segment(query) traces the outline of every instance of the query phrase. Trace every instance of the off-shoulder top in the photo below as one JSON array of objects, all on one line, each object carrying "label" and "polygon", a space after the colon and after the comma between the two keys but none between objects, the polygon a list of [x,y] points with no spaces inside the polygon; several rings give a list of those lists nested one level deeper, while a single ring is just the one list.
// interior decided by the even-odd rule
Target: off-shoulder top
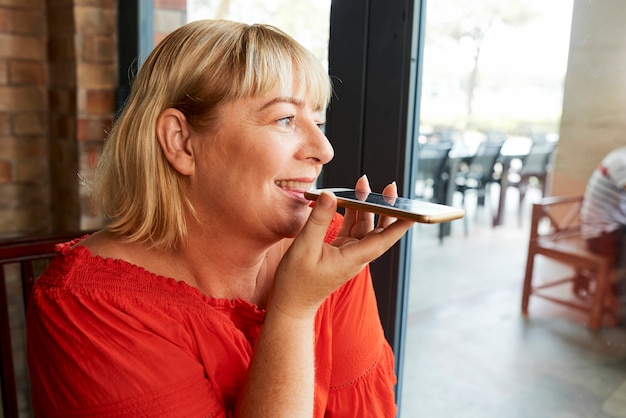
[{"label": "off-shoulder top", "polygon": [[[57,246],[58,254],[44,273],[36,282],[27,313],[27,339],[31,392],[35,417],[140,417],[144,416],[231,417],[243,384],[265,314],[264,310],[243,300],[212,299],[184,282],[156,275],[126,261],[95,256],[77,240]],[[393,386],[395,382],[393,354],[384,337],[368,267],[362,272],[331,295],[319,309],[316,319],[316,346],[315,417],[396,417]],[[329,243],[338,233],[342,219],[338,215],[333,222],[325,240]]]}]

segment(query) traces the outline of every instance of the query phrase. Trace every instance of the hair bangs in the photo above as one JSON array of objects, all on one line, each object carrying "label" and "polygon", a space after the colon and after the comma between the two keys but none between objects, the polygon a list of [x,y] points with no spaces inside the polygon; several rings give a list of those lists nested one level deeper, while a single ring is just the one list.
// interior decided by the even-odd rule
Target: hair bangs
[{"label": "hair bangs", "polygon": [[302,98],[312,103],[317,110],[324,110],[331,99],[332,89],[330,79],[326,71],[314,55],[286,34],[278,29],[268,25],[250,25],[242,38],[241,50],[243,54],[238,70],[241,82],[233,93],[233,98],[240,98],[266,94],[278,88],[282,90],[282,94]]}]

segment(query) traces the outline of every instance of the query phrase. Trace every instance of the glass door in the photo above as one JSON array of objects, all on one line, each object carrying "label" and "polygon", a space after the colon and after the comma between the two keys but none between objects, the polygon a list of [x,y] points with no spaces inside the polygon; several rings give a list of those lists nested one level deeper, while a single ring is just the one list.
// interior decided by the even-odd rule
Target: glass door
[{"label": "glass door", "polygon": [[[411,262],[401,396],[400,417],[618,417],[626,410],[626,333],[623,328],[606,328],[596,333],[588,331],[584,314],[532,299],[528,318],[521,315],[521,295],[527,252],[531,205],[544,195],[583,193],[588,176],[608,150],[626,144],[623,133],[624,69],[626,50],[616,39],[623,39],[622,23],[626,8],[621,2],[593,2],[574,0],[491,1],[437,0],[427,2],[424,24],[423,60],[419,99],[419,130],[415,136],[413,194],[466,209],[466,219],[450,223],[443,231],[438,226],[418,225],[414,228],[410,253]],[[549,161],[549,178],[533,177],[522,194],[517,185],[533,148],[546,145],[556,150]],[[420,172],[424,149],[446,146],[451,150],[442,175],[430,176]],[[501,143],[499,157],[488,168],[487,178],[472,177],[472,162],[486,143]],[[544,261],[540,274],[554,274],[560,268]]]},{"label": "glass door", "polygon": [[259,0],[221,0],[217,1],[205,0],[187,0],[187,21],[203,19],[225,19],[251,23],[264,23],[274,25],[289,34],[304,46],[313,52],[326,67],[328,64],[328,48],[330,13],[330,0],[275,0],[270,2]]}]

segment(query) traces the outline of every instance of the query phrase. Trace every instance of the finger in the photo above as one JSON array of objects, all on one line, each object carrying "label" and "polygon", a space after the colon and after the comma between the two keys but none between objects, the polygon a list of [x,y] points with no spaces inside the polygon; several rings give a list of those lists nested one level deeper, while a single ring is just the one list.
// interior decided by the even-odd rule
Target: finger
[{"label": "finger", "polygon": [[[346,208],[343,223],[338,236],[360,238],[364,236],[374,228],[374,214],[367,212]],[[356,197],[364,201],[371,192],[369,181],[366,175],[362,175],[357,181],[355,187]]]},{"label": "finger", "polygon": [[365,212],[354,210],[350,210],[346,209],[346,213],[340,230],[337,236],[347,238],[356,238],[360,239],[368,233],[373,230],[373,220],[366,216]]},{"label": "finger", "polygon": [[[351,236],[360,238],[369,232],[374,228],[374,214],[366,211],[357,211],[355,227],[352,230]],[[369,180],[365,174],[357,180],[355,187],[356,194],[358,199],[365,201],[371,192],[371,188],[369,184]]]},{"label": "finger", "polygon": [[345,214],[344,212],[343,222],[339,234],[340,235],[348,236],[351,228],[357,221],[357,209],[345,208]]},{"label": "finger", "polygon": [[357,199],[364,201],[366,200],[367,196],[371,193],[371,189],[367,175],[363,174],[356,182],[355,189]]},{"label": "finger", "polygon": [[[397,185],[395,181],[386,186],[383,190],[382,194],[383,194],[384,198],[389,204],[393,205],[398,195],[397,190]],[[386,216],[380,216],[377,224],[377,228],[385,228],[395,221],[397,219],[392,217]]]},{"label": "finger", "polygon": [[399,220],[392,223],[384,229],[377,228],[358,241],[350,242],[350,244],[340,248],[344,257],[351,259],[356,263],[360,263],[364,264],[374,260],[384,253],[399,240],[400,240],[415,222],[410,221]]},{"label": "finger", "polygon": [[325,191],[321,193],[316,202],[307,221],[291,246],[305,245],[310,247],[310,243],[315,242],[320,244],[319,249],[324,241],[328,228],[336,212],[337,204],[335,194]]},{"label": "finger", "polygon": [[372,192],[369,184],[369,180],[366,174],[363,174],[357,181],[355,186],[355,190],[360,191]]},{"label": "finger", "polygon": [[398,196],[397,189],[397,185],[395,181],[393,181],[393,182],[389,184],[383,189],[382,194],[386,202],[392,205],[394,204],[396,199]]}]

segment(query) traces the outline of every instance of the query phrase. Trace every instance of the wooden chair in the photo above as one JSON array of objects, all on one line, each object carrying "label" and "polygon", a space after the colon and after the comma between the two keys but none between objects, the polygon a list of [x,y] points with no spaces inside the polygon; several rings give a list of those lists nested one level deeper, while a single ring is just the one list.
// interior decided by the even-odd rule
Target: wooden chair
[{"label": "wooden chair", "polygon": [[[0,242],[0,380],[2,396],[3,417],[8,418],[18,417],[19,413],[18,396],[18,389],[16,381],[13,345],[11,327],[11,322],[16,322],[20,324],[23,332],[21,337],[25,339],[25,313],[29,297],[35,280],[41,273],[55,253],[56,243],[65,242],[82,236],[90,232],[78,232],[66,234],[33,238],[21,238]],[[25,360],[25,347],[21,347],[22,352]]]},{"label": "wooden chair", "polygon": [[[587,325],[591,329],[596,329],[602,326],[605,316],[609,315],[610,324],[614,325],[617,319],[616,304],[611,289],[611,284],[614,279],[614,270],[610,267],[608,259],[588,251],[586,244],[580,233],[580,222],[579,213],[583,198],[582,196],[543,197],[539,202],[533,204],[527,261],[523,287],[522,304],[522,315],[528,315],[529,298],[534,296],[587,313],[589,317]],[[534,271],[535,259],[539,255],[573,268],[574,273],[571,277],[546,279],[540,284],[535,283]],[[547,289],[567,284],[574,286],[581,277],[578,272],[585,272],[585,278],[590,280],[589,293],[583,297],[575,297],[574,292],[570,295],[549,293]]]}]

